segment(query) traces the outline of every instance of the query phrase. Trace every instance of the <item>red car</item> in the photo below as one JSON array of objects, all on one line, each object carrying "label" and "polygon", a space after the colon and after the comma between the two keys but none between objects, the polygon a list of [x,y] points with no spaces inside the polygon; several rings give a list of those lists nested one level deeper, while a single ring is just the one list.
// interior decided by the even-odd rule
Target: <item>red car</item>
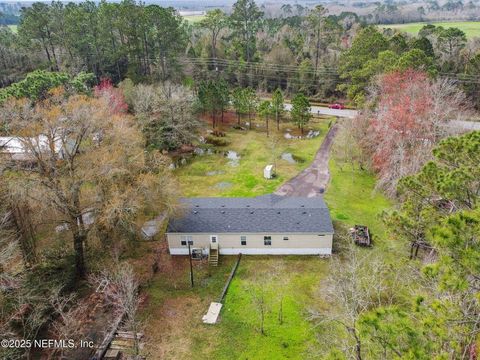
[{"label": "red car", "polygon": [[335,104],[330,104],[329,107],[329,109],[345,109],[345,106],[343,104],[337,103],[333,103]]}]

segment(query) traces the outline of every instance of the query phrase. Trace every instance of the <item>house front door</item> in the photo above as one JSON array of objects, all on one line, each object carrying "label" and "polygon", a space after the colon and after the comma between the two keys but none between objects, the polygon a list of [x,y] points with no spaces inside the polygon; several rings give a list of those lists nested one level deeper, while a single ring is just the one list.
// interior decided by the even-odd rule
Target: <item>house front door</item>
[{"label": "house front door", "polygon": [[216,235],[210,235],[210,247],[213,249],[218,249],[218,236]]}]

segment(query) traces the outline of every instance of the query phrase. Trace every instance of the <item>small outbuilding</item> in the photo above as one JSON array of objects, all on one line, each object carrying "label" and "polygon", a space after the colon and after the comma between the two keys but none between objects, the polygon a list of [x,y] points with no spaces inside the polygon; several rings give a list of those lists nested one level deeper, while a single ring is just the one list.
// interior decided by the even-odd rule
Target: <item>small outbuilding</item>
[{"label": "small outbuilding", "polygon": [[30,138],[12,137],[0,137],[0,156],[9,160],[21,162],[24,161],[31,161],[35,159],[33,153],[48,153],[52,151],[55,151],[59,158],[64,158],[65,150],[71,151],[74,145],[68,142],[65,146],[60,139],[51,140],[46,135],[38,135],[40,136]]},{"label": "small outbuilding", "polygon": [[272,179],[274,175],[274,166],[270,164],[271,165],[267,165],[264,169],[264,178],[267,179]]}]

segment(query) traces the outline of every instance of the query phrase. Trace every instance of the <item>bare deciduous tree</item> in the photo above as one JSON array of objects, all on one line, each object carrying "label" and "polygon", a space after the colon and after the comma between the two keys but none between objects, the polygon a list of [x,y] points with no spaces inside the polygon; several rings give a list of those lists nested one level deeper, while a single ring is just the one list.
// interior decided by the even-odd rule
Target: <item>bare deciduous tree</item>
[{"label": "bare deciduous tree", "polygon": [[269,275],[261,274],[255,274],[255,280],[251,283],[246,285],[245,288],[251,299],[252,304],[257,312],[259,323],[258,329],[261,335],[267,335],[265,328],[265,322],[267,314],[271,311],[270,307],[271,305],[267,293],[268,284],[270,283],[269,279],[270,279]]},{"label": "bare deciduous tree", "polygon": [[[84,339],[85,329],[84,317],[87,310],[85,303],[75,303],[76,297],[74,293],[66,296],[63,296],[58,292],[52,294],[49,303],[56,318],[52,325],[53,334],[55,335],[57,339],[66,340],[73,340],[77,345],[79,341]],[[59,359],[69,359],[69,347],[60,347],[57,351],[57,355]]]},{"label": "bare deciduous tree", "polygon": [[377,306],[388,305],[393,301],[389,287],[389,282],[387,278],[388,269],[382,261],[371,254],[363,252],[349,242],[343,251],[342,258],[336,256],[331,259],[329,274],[324,287],[322,286],[321,292],[327,303],[332,305],[327,312],[316,310],[310,310],[310,318],[320,323],[337,323],[345,330],[346,337],[339,336],[335,339],[341,343],[337,345],[345,353],[358,360],[364,359],[362,337],[359,330],[358,322],[362,314]]},{"label": "bare deciduous tree", "polygon": [[27,168],[24,163],[17,163],[16,171],[22,175],[10,181],[9,191],[21,197],[27,197],[46,210],[53,210],[61,223],[65,224],[72,236],[77,277],[83,277],[86,271],[84,255],[84,245],[93,228],[102,233],[101,240],[106,241],[117,228],[132,228],[136,218],[143,210],[158,211],[167,203],[171,207],[175,197],[170,195],[174,192],[170,177],[165,167],[157,167],[160,163],[147,161],[141,133],[126,114],[113,114],[104,98],[90,98],[83,96],[73,96],[68,98],[59,90],[54,90],[50,97],[36,105],[34,114],[25,109],[21,101],[17,107],[15,115],[8,119],[10,131],[19,141],[31,166]]},{"label": "bare deciduous tree", "polygon": [[332,149],[333,154],[338,160],[339,165],[348,164],[354,169],[357,163],[361,168],[365,161],[362,157],[360,143],[362,130],[362,126],[361,120],[358,118],[354,120],[342,121],[338,122],[339,129],[335,139],[335,143]]},{"label": "bare deciduous tree", "polygon": [[167,82],[161,86],[143,85],[138,85],[133,89],[132,102],[135,113],[142,126],[147,146],[162,149],[176,149],[182,145],[191,143],[195,137],[200,124],[194,114],[193,107],[195,101],[192,92],[183,86],[171,84]]},{"label": "bare deciduous tree", "polygon": [[467,112],[465,108],[465,95],[451,81],[443,79],[435,81],[430,80],[426,74],[420,71],[408,70],[404,72],[397,72],[381,75],[370,89],[370,101],[375,104],[375,110],[367,110],[356,120],[367,119],[369,125],[367,133],[361,142],[363,148],[371,158],[373,167],[378,172],[378,181],[377,186],[385,190],[391,197],[395,194],[397,183],[400,178],[418,172],[425,163],[431,159],[432,149],[440,140],[456,131],[451,121],[463,118]]},{"label": "bare deciduous tree", "polygon": [[98,275],[91,276],[91,283],[95,286],[102,285],[103,290],[107,303],[113,306],[118,316],[123,317],[122,325],[127,330],[132,332],[134,336],[134,347],[135,355],[138,355],[140,350],[138,334],[141,328],[141,323],[137,315],[140,300],[139,293],[139,283],[132,267],[127,263],[122,263],[116,262],[112,268],[103,271]]}]

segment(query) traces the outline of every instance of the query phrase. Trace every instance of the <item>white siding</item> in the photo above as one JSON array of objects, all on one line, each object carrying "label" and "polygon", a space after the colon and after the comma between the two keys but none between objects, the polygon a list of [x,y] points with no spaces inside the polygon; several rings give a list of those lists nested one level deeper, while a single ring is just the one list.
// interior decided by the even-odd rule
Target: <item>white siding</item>
[{"label": "white siding", "polygon": [[[319,254],[326,255],[331,255],[333,234],[313,234],[307,233],[298,234],[284,233],[278,234],[267,233],[261,234],[257,233],[253,234],[244,233],[230,234],[217,234],[220,254],[227,255],[232,255],[240,253],[247,254],[284,255],[315,255]],[[202,248],[204,253],[208,253],[210,242],[210,234],[192,234],[168,233],[167,238],[171,255],[188,255],[188,246],[181,246],[181,237],[187,235],[192,236],[193,243],[192,248]],[[264,245],[264,236],[271,236],[271,245]],[[241,246],[241,235],[246,236],[247,245]],[[288,240],[283,240],[284,236],[288,236]]]},{"label": "white siding", "polygon": [[331,248],[274,248],[265,246],[264,248],[234,248],[220,249],[220,255],[236,255],[240,253],[248,255],[331,255]]},{"label": "white siding", "polygon": [[[230,248],[224,249],[220,248],[220,255],[236,255],[241,253],[247,255],[331,255],[331,248],[305,248],[301,249],[285,248],[247,248]],[[188,248],[170,248],[170,255],[188,255]],[[205,254],[208,254],[208,251],[204,251]]]}]

